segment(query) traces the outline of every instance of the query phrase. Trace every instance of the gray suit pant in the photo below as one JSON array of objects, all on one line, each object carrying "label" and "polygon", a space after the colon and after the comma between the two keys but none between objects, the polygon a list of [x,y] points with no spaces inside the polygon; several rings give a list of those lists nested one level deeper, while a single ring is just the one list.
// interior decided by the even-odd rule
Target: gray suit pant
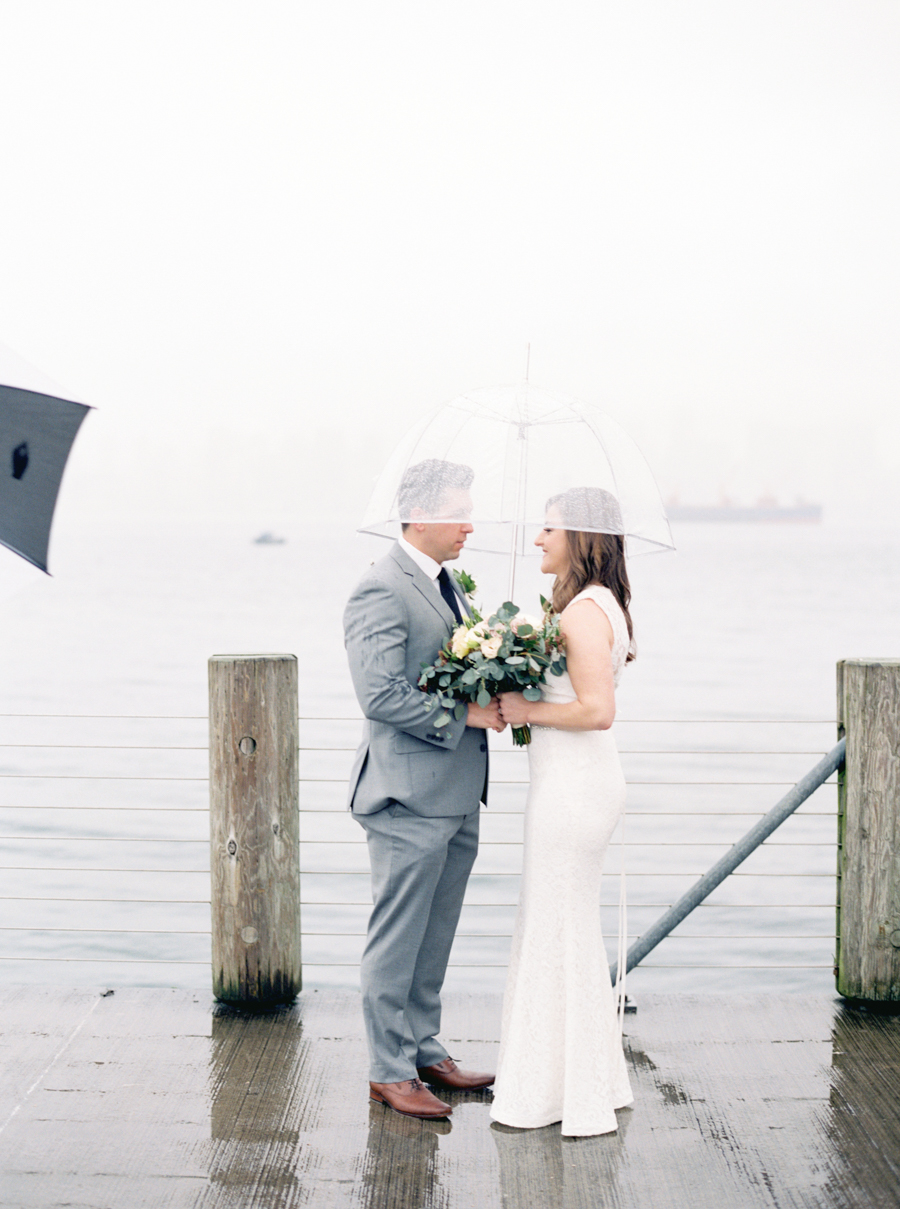
[{"label": "gray suit pant", "polygon": [[373,907],[360,969],[364,1016],[370,1053],[370,1080],[385,1083],[416,1078],[416,1068],[441,1062],[448,1054],[437,1040],[441,1015],[440,992],[459,918],[468,877],[477,854],[479,822],[478,805],[469,814],[440,817],[422,817],[395,802],[375,814],[354,816],[366,832],[372,873]]}]

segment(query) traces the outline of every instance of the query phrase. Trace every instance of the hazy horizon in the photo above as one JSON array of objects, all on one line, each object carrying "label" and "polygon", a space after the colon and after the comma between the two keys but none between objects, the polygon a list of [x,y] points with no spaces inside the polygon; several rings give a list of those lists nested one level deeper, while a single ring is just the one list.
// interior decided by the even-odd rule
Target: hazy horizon
[{"label": "hazy horizon", "polygon": [[60,513],[215,513],[265,528],[278,515],[327,515],[349,525],[363,512],[370,482],[398,435],[426,409],[470,388],[521,380],[530,342],[532,383],[601,405],[637,439],[667,496],[690,502],[805,497],[850,524],[890,524],[900,505],[897,326],[900,319],[900,73],[900,8],[889,0],[639,3],[490,4],[339,3],[317,10],[280,0],[267,4],[33,0],[0,8],[0,141],[7,185],[0,200],[0,340],[98,409],[82,427],[64,483]]}]

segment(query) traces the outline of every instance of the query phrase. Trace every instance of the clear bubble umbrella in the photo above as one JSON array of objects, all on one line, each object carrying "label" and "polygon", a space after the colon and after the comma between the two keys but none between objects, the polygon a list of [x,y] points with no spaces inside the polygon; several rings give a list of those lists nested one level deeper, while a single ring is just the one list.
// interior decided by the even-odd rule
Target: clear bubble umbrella
[{"label": "clear bubble umbrella", "polygon": [[[377,480],[360,532],[396,537],[402,522],[472,521],[475,530],[466,548],[510,554],[510,597],[514,588],[516,559],[530,547],[537,530],[544,525],[548,502],[554,500],[561,528],[623,534],[628,555],[674,549],[670,527],[654,476],[635,442],[614,420],[591,405],[536,389],[527,382],[517,386],[501,386],[470,391],[436,408],[402,438]],[[458,468],[471,468],[470,478]]]}]

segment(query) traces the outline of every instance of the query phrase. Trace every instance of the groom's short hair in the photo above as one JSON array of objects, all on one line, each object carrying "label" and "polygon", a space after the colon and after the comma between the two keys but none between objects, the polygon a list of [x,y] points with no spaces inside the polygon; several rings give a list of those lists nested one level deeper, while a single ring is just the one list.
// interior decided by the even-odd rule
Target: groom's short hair
[{"label": "groom's short hair", "polygon": [[415,519],[412,515],[414,510],[426,518],[436,518],[448,494],[453,491],[464,491],[470,488],[474,478],[474,471],[468,465],[431,458],[412,465],[403,474],[397,496],[399,518],[404,529]]}]

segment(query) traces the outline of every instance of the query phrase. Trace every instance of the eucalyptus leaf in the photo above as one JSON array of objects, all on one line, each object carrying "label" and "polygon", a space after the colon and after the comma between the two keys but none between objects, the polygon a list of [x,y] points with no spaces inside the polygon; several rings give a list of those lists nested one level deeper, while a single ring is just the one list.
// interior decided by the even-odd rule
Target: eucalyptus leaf
[{"label": "eucalyptus leaf", "polygon": [[477,703],[481,708],[486,708],[490,705],[491,699],[491,694],[482,687],[477,696]]},{"label": "eucalyptus leaf", "polygon": [[472,595],[478,590],[475,581],[468,573],[461,569],[453,569],[453,576],[466,595]]},{"label": "eucalyptus leaf", "polygon": [[537,701],[541,699],[541,690],[535,686],[530,686],[524,689],[523,694],[524,698],[529,701]]},{"label": "eucalyptus leaf", "polygon": [[454,716],[457,721],[463,720],[467,713],[467,704],[464,702],[458,702],[454,709]]}]

